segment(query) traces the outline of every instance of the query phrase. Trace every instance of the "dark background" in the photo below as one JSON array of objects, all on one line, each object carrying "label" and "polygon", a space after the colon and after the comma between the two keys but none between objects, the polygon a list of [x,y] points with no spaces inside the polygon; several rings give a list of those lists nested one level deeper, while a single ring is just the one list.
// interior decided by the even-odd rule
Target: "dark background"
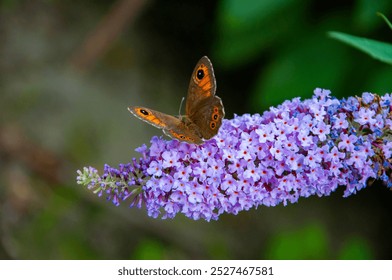
[{"label": "dark background", "polygon": [[217,83],[217,94],[223,99],[227,119],[237,114],[262,112],[272,106],[297,96],[308,99],[316,87],[329,88],[336,97],[359,95],[366,91],[384,94],[392,89],[392,67],[374,60],[364,54],[328,37],[327,32],[333,30],[383,41],[391,41],[392,33],[383,20],[375,14],[379,11],[392,18],[392,2],[388,0],[325,1],[293,0],[150,1],[144,0],[88,1],[33,0],[29,1],[0,0],[0,259],[390,259],[392,255],[391,191],[377,182],[349,198],[342,198],[342,188],[329,197],[301,198],[297,204],[269,208],[261,207],[236,215],[222,215],[218,222],[192,221],[179,215],[173,221],[148,218],[144,209],[129,209],[126,204],[117,207],[76,184],[76,170],[89,165],[102,169],[105,163],[115,166],[139,155],[133,150],[162,132],[132,117],[125,108],[130,105],[142,105],[175,115],[186,92],[193,67],[201,56],[208,55],[214,66]]}]

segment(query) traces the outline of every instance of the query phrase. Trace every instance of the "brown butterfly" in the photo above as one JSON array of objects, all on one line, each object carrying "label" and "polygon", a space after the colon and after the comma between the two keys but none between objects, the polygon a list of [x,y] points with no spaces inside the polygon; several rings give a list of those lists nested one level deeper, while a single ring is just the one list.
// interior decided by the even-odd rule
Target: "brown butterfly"
[{"label": "brown butterfly", "polygon": [[134,115],[144,121],[163,130],[165,134],[173,138],[191,143],[199,144],[203,143],[204,139],[209,139],[216,135],[221,125],[225,113],[221,99],[215,95],[216,87],[216,82],[212,65],[208,58],[204,55],[198,62],[191,76],[186,102],[185,111],[185,115],[176,117],[143,107],[135,106],[128,107],[128,110]]}]

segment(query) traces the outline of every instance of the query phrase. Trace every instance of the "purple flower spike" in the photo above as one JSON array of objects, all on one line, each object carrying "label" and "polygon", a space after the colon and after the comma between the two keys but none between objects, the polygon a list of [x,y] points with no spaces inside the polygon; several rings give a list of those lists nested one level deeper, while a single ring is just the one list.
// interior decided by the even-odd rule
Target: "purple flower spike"
[{"label": "purple flower spike", "polygon": [[316,89],[313,98],[302,101],[296,98],[268,111],[262,114],[237,116],[230,120],[224,120],[219,132],[214,138],[199,145],[153,137],[149,148],[144,145],[136,150],[143,155],[140,159],[132,159],[131,163],[123,164],[116,168],[105,165],[103,175],[99,175],[96,169],[90,167],[78,172],[78,183],[86,186],[99,195],[106,194],[107,199],[118,205],[125,200],[129,200],[131,206],[141,207],[144,203],[150,217],[174,218],[179,212],[192,219],[217,220],[220,214],[229,213],[234,214],[260,205],[271,206],[297,202],[300,197],[308,197],[312,195],[324,196],[329,195],[340,186],[345,186],[344,196],[346,197],[364,188],[377,178],[391,188],[392,145],[390,141],[392,134],[391,94],[380,96],[366,92],[362,97],[351,97],[340,101],[330,96],[330,90]]}]

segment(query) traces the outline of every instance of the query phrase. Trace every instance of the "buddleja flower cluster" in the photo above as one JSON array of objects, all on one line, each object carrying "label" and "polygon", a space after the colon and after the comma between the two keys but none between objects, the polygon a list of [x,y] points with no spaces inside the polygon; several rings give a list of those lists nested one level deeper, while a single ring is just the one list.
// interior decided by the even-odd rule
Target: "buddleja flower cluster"
[{"label": "buddleja flower cluster", "polygon": [[153,137],[149,148],[145,145],[135,150],[142,154],[140,159],[132,159],[130,163],[120,164],[117,169],[106,165],[101,176],[95,168],[89,167],[78,172],[77,181],[100,195],[104,195],[116,205],[128,200],[131,206],[146,207],[149,216],[153,217],[172,218],[181,213],[192,219],[216,220],[223,213],[234,214],[260,205],[271,206],[297,202],[300,197],[308,197],[312,195],[328,196],[340,186],[345,187],[344,196],[349,196],[364,188],[376,179],[385,182],[388,188],[392,187],[391,171],[391,161],[392,145],[390,141],[392,131],[391,105],[392,95],[381,96],[364,92],[362,96],[339,100],[330,96],[330,90],[315,89],[313,98],[302,101],[298,98],[286,102],[275,108],[271,108],[262,114],[236,116],[230,120],[224,120],[219,132],[214,138],[199,145]]}]

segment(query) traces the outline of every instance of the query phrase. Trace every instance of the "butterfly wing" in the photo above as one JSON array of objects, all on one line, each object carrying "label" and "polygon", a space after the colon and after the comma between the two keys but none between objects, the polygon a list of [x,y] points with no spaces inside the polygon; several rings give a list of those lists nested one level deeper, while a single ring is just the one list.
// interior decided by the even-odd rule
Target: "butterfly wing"
[{"label": "butterfly wing", "polygon": [[128,107],[128,109],[133,115],[142,120],[156,127],[162,129],[166,129],[168,126],[177,125],[175,124],[181,121],[177,118],[173,116],[153,110],[149,109],[150,108],[135,106],[130,106],[132,107]]},{"label": "butterfly wing", "polygon": [[144,107],[132,106],[127,108],[133,115],[142,120],[154,126],[163,130],[165,134],[172,138],[191,143],[199,144],[203,142],[200,136],[195,132],[181,120],[179,118]]},{"label": "butterfly wing", "polygon": [[205,100],[211,99],[215,96],[216,86],[216,82],[212,65],[208,57],[204,56],[199,60],[194,69],[191,77],[187,96],[185,112],[189,116],[193,115],[197,109],[197,104]]},{"label": "butterfly wing", "polygon": [[193,71],[189,85],[185,111],[186,116],[180,119],[166,114],[143,107],[129,107],[128,110],[138,118],[150,124],[163,130],[169,136],[180,140],[198,144],[203,143],[203,139],[209,139],[217,134],[218,130],[221,125],[224,114],[224,109],[221,99],[215,95],[216,86],[216,82],[212,65],[208,58],[205,56],[198,61]]},{"label": "butterfly wing", "polygon": [[204,139],[209,139],[216,135],[218,132],[225,114],[223,105],[221,99],[217,96],[215,96],[210,99],[201,102],[196,105],[196,113],[190,117],[192,121],[199,129],[200,133]]},{"label": "butterfly wing", "polygon": [[222,123],[222,120],[225,114],[223,105],[221,99],[215,95],[216,89],[216,81],[212,64],[208,58],[204,55],[198,62],[192,74],[189,86],[186,104],[186,114],[190,121],[195,124],[199,133],[205,139],[209,139],[216,135]]}]

